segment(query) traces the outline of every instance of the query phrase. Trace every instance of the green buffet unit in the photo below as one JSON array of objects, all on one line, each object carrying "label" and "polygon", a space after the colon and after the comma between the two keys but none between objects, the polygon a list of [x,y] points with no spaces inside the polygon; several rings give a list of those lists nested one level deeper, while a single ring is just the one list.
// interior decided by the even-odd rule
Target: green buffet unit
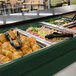
[{"label": "green buffet unit", "polygon": [[[76,37],[72,37],[74,38],[70,38],[56,44],[42,49],[33,53],[26,55],[18,59],[12,61],[8,63],[4,64],[0,66],[0,76],[53,76],[53,74],[54,74],[61,70],[72,63],[76,60]],[[19,24],[14,24],[16,25],[11,24],[10,26],[1,27],[0,29],[0,33],[2,33],[7,31],[12,28],[16,28],[16,27],[20,29],[24,30],[31,26],[38,27],[42,26],[40,24],[41,21],[45,21],[51,19],[49,18],[45,18],[43,19],[37,20],[33,20],[28,22],[24,22]]]}]

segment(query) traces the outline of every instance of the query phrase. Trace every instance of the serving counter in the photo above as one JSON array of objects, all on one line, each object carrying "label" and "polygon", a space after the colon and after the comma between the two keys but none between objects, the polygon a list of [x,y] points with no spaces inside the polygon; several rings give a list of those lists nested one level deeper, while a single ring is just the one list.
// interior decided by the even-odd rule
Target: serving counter
[{"label": "serving counter", "polygon": [[[76,60],[76,37],[72,37],[74,38],[70,38],[62,41],[51,46],[46,47],[39,50],[30,54],[24,56],[18,59],[12,61],[8,63],[4,64],[0,66],[0,75],[3,76],[51,76],[53,75],[64,68],[69,65]],[[43,19],[42,18],[37,20],[32,20],[27,22],[23,22],[18,24],[14,24],[13,26],[13,24],[8,26],[4,25],[7,27],[1,27],[0,29],[0,33],[3,33],[7,31],[12,28],[18,28],[24,30],[24,31],[29,27],[34,26],[32,27],[37,27],[41,26],[40,22],[48,20],[51,18],[54,18],[52,17],[47,17]]]}]

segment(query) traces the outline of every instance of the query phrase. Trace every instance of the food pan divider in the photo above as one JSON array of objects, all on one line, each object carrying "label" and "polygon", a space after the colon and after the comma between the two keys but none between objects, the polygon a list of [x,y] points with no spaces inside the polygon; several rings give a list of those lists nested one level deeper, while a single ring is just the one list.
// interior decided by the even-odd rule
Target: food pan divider
[{"label": "food pan divider", "polygon": [[40,22],[42,25],[43,26],[54,29],[54,30],[63,31],[62,27],[60,27],[56,25],[45,22]]},{"label": "food pan divider", "polygon": [[66,27],[71,26],[71,25],[76,23],[76,19],[75,21],[67,23],[68,24],[64,24],[60,27]]}]

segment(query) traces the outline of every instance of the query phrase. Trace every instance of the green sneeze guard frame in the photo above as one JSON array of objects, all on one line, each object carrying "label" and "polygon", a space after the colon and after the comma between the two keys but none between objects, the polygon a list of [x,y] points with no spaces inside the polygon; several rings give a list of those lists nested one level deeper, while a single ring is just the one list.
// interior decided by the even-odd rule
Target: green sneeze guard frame
[{"label": "green sneeze guard frame", "polygon": [[[50,46],[46,48],[44,48],[35,52],[32,53],[24,56],[18,59],[12,61],[8,63],[4,64],[0,66],[0,76],[51,76],[57,72],[70,64],[74,61],[75,61],[75,58],[73,59],[71,58],[75,57],[76,54],[76,49],[75,51],[76,47],[76,37],[72,37],[74,38],[70,38],[63,41],[54,45]],[[0,29],[2,34],[4,32],[5,32],[10,29],[13,28],[17,27],[23,30],[27,29],[27,28],[32,26],[37,27],[41,27],[40,23],[39,22],[47,20],[50,20],[48,19],[41,19],[43,20],[35,21],[31,21],[31,22],[18,25],[12,26],[10,28],[10,26],[6,28],[6,27]],[[65,61],[65,63],[62,62]]]}]

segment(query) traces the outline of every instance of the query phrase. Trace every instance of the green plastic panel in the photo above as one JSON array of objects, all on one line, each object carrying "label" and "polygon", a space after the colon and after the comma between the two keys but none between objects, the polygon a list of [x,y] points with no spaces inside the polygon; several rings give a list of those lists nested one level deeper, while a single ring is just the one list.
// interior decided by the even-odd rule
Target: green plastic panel
[{"label": "green plastic panel", "polygon": [[71,50],[73,51],[69,53],[63,56],[62,56],[59,58],[51,62],[49,62],[51,61],[47,62],[48,63],[37,68],[33,71],[33,76],[52,76],[56,73],[69,65],[75,61],[76,61],[76,50]]},{"label": "green plastic panel", "polygon": [[26,73],[26,72],[18,76],[33,76],[32,70],[31,72]]}]

